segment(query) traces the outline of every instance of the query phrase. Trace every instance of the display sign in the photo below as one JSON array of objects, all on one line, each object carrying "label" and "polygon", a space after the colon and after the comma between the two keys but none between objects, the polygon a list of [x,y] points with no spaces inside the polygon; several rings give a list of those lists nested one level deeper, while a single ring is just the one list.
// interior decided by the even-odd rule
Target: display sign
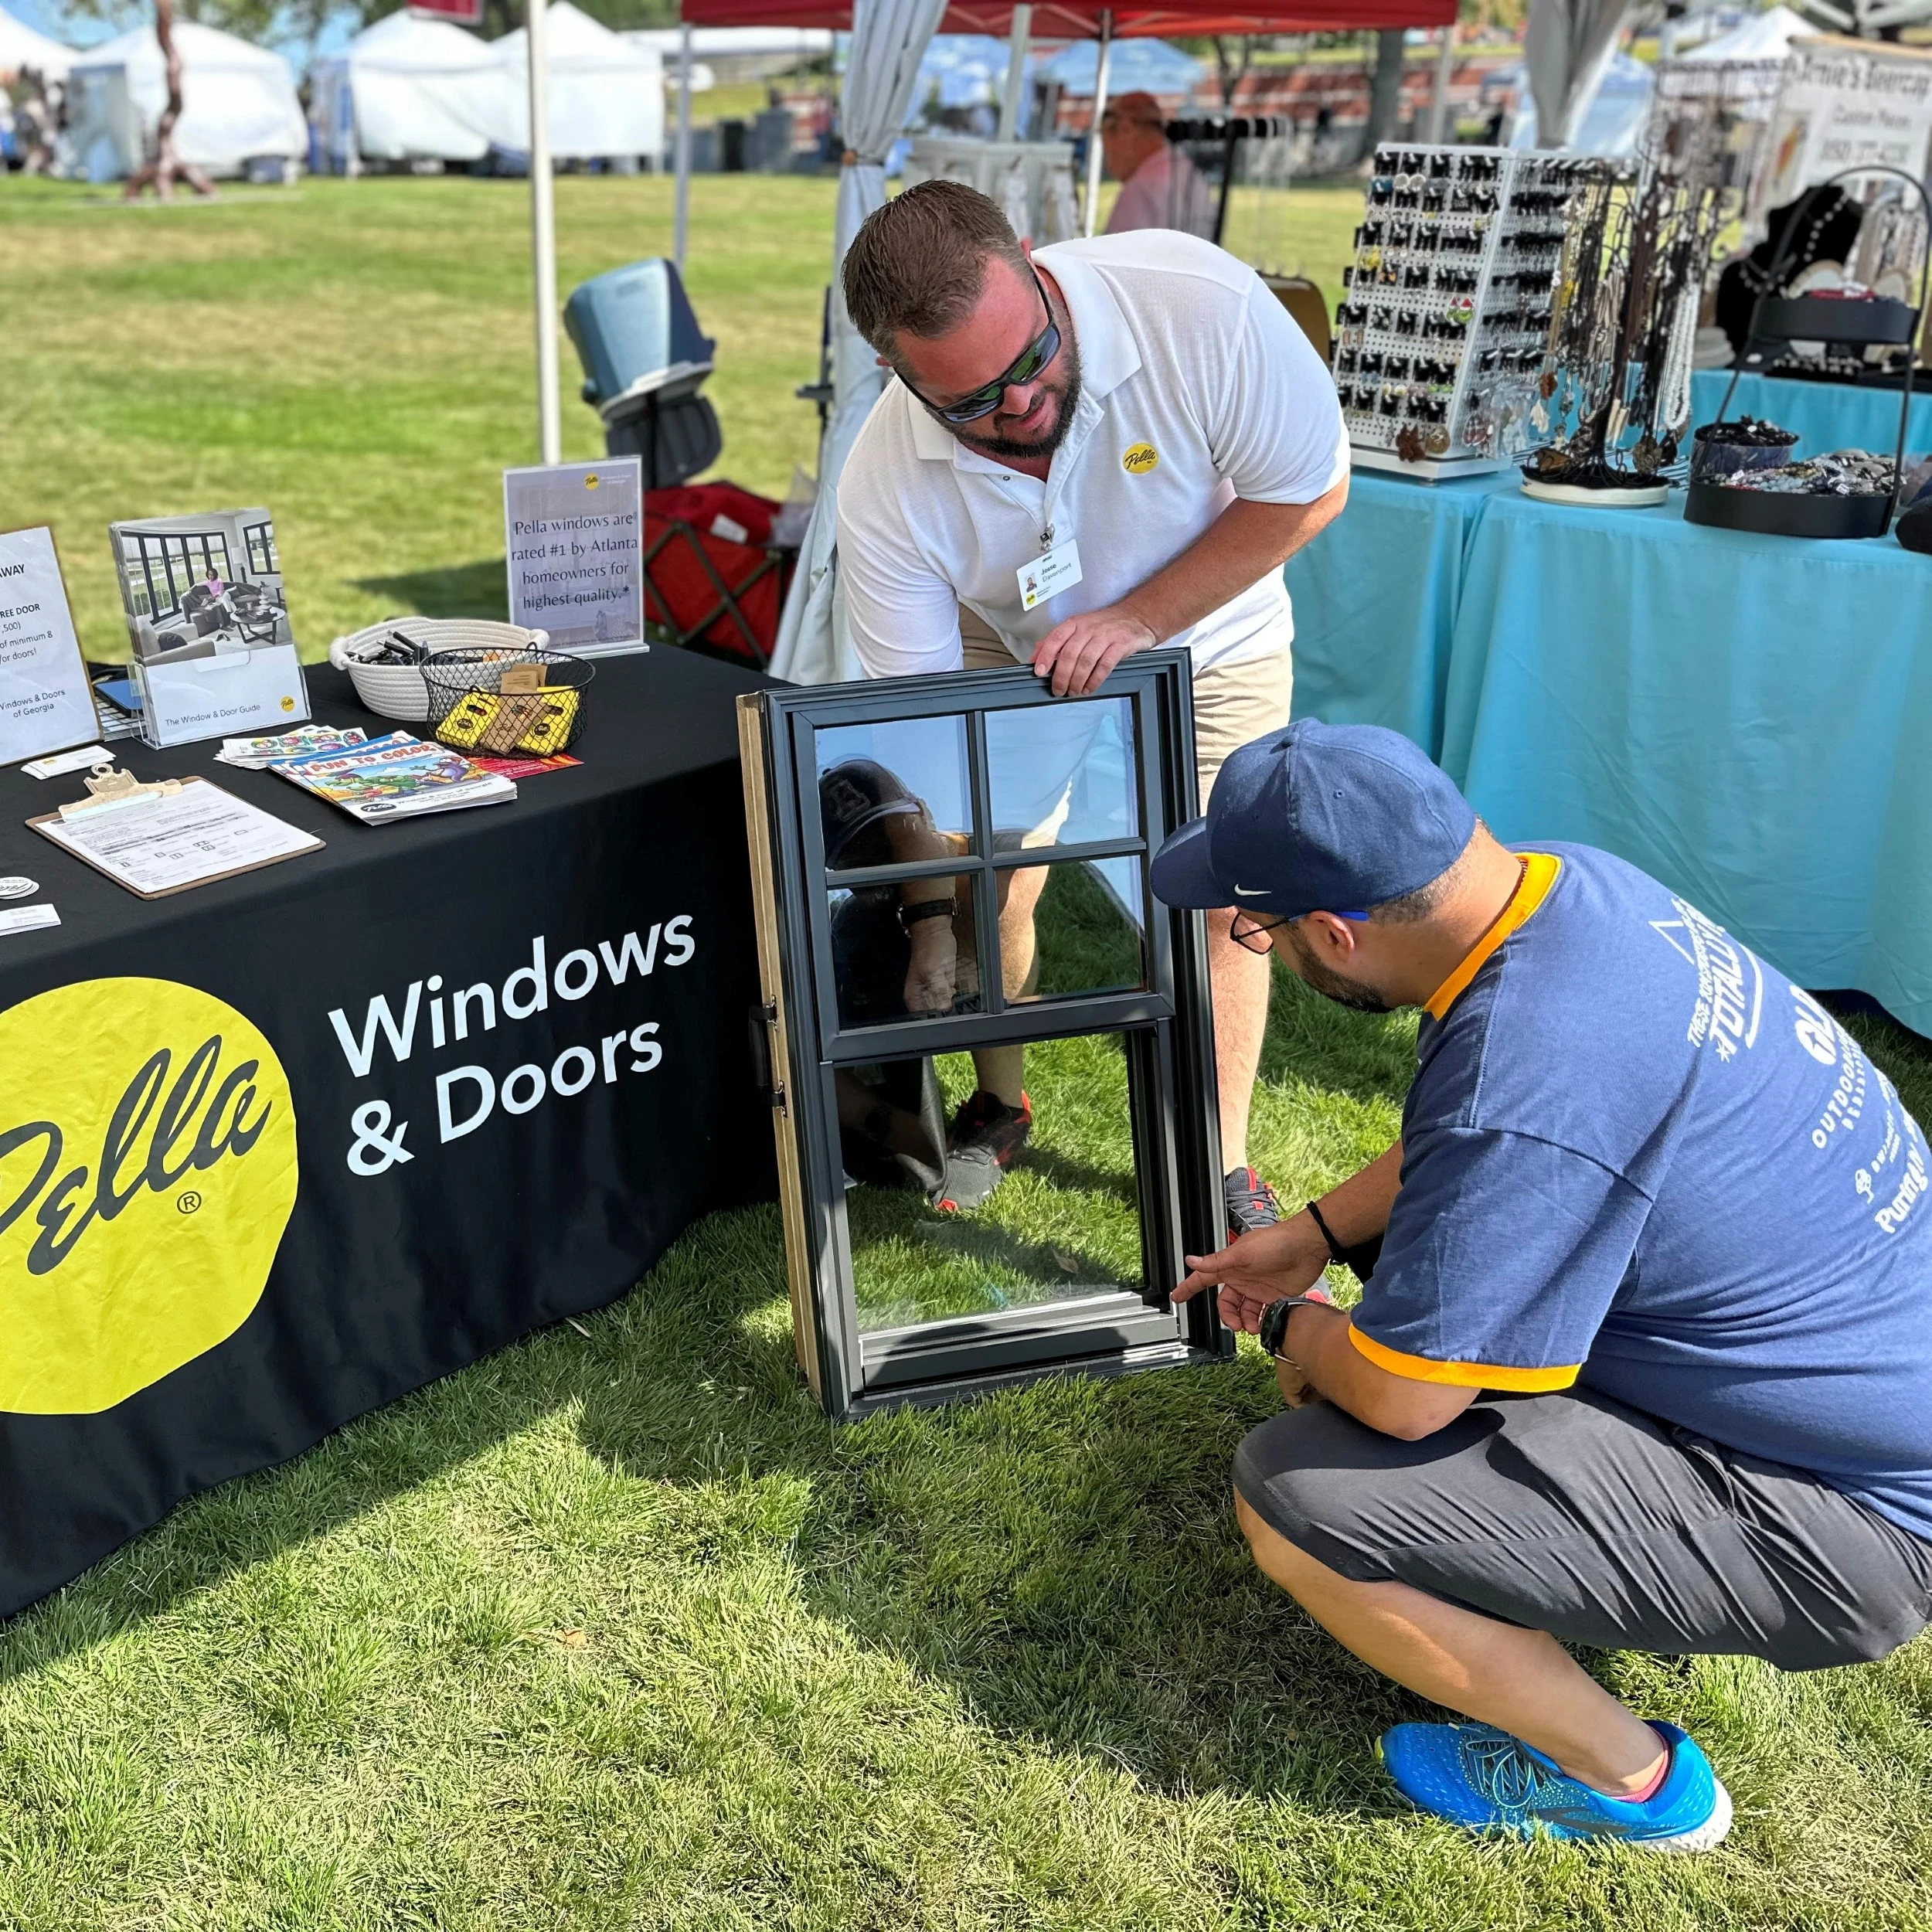
[{"label": "display sign", "polygon": [[547,632],[551,648],[578,657],[614,656],[648,648],[643,638],[641,461],[633,456],[595,463],[505,470],[503,476],[511,623]]},{"label": "display sign", "polygon": [[1916,180],[1923,179],[1932,142],[1932,53],[1820,36],[1795,40],[1750,199],[1747,223],[1753,233],[1763,233],[1770,210],[1787,205],[1804,191],[1849,168],[1883,166],[1898,169]]},{"label": "display sign", "polygon": [[273,519],[264,508],[113,523],[109,528],[132,652],[134,679],[143,699],[140,730],[146,743],[159,747],[270,727],[279,730],[308,719],[307,694],[289,621]]},{"label": "display sign", "polygon": [[37,527],[0,534],[0,764],[26,760],[93,740],[100,729],[50,529]]}]

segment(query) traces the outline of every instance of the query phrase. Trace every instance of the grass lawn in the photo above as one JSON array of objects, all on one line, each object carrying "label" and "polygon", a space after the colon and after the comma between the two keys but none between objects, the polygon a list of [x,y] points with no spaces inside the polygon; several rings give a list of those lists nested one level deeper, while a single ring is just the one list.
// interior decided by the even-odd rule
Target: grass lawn
[{"label": "grass lawn", "polygon": [[[1599,1929],[1614,1932],[1932,1926],[1932,1641],[1861,1669],[1786,1678],[1750,1662],[1590,1657],[1611,1687],[1699,1733],[1738,1800],[1738,1827],[1719,1854],[1686,1863],[1548,1845],[1474,1845],[1399,1808],[1369,1755],[1376,1731],[1417,1706],[1344,1655],[1247,1566],[1226,1500],[1233,1447],[1276,1403],[1262,1360],[1111,1383],[1047,1383],[978,1405],[832,1428],[806,1398],[792,1361],[775,1209],[703,1223],[621,1304],[544,1334],[348,1429],[293,1465],[204,1497],[0,1634],[0,1927],[153,1932],[516,1932],[621,1927],[964,1932],[965,1928]],[[90,646],[121,635],[103,527],[111,517],[264,502],[276,511],[298,633],[309,645],[392,611],[501,607],[500,466],[532,458],[523,196],[515,185],[454,181],[311,184],[168,211],[123,211],[73,190],[0,181],[0,523],[56,523]],[[812,418],[788,389],[811,372],[831,190],[823,182],[712,179],[696,184],[692,288],[719,349],[729,472],[770,489],[811,453]],[[1291,1199],[1330,1184],[1389,1139],[1411,1066],[1413,1020],[1348,1015],[1280,981],[1256,1114],[1259,1163]],[[1103,1045],[1060,1054],[1038,1070],[1043,1152],[992,1222],[1024,1260],[1063,1246],[1114,1265],[1121,1169]],[[559,185],[564,283],[665,244],[668,190],[657,182],[567,179]],[[1932,1106],[1932,1056],[1893,1029],[1858,1026],[1922,1118]],[[1311,196],[1310,267],[1332,290],[1353,200]],[[594,451],[590,412],[569,406],[570,449]]]}]

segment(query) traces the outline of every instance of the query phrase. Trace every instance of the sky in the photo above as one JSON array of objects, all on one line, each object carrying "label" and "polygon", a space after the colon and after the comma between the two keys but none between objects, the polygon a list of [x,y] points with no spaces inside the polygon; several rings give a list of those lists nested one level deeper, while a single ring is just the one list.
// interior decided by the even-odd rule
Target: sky
[{"label": "sky", "polygon": [[[72,46],[87,48],[114,37],[121,29],[108,22],[70,13],[56,0],[0,0],[0,7],[31,28]],[[315,55],[325,58],[341,52],[355,30],[351,21],[339,15],[326,26],[313,51]],[[307,42],[295,37],[274,43],[300,68],[305,66],[311,52]],[[151,19],[151,9],[143,9],[143,18]]]}]

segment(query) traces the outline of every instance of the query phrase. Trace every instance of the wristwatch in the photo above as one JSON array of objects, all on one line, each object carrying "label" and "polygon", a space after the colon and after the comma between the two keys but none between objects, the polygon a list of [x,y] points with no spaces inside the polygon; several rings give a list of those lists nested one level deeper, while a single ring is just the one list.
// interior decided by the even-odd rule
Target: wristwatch
[{"label": "wristwatch", "polygon": [[903,930],[909,932],[914,923],[929,919],[951,917],[954,910],[954,902],[951,898],[925,901],[910,905],[900,905],[896,912]]},{"label": "wristwatch", "polygon": [[1313,1292],[1277,1300],[1268,1305],[1261,1316],[1257,1332],[1261,1346],[1267,1354],[1276,1359],[1289,1360],[1282,1350],[1288,1321],[1294,1310],[1304,1305],[1335,1306],[1332,1300],[1323,1293]]}]

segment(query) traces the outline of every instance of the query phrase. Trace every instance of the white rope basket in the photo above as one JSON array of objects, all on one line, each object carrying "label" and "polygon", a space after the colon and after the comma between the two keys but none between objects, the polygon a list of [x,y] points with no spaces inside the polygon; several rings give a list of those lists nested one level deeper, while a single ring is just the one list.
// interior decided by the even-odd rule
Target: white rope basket
[{"label": "white rope basket", "polygon": [[515,651],[547,648],[549,633],[495,621],[465,619],[443,620],[412,615],[389,620],[335,640],[330,647],[329,663],[349,674],[361,703],[377,715],[400,721],[423,722],[430,716],[430,698],[420,665],[372,663],[363,661],[398,634],[435,654],[454,648]]}]

